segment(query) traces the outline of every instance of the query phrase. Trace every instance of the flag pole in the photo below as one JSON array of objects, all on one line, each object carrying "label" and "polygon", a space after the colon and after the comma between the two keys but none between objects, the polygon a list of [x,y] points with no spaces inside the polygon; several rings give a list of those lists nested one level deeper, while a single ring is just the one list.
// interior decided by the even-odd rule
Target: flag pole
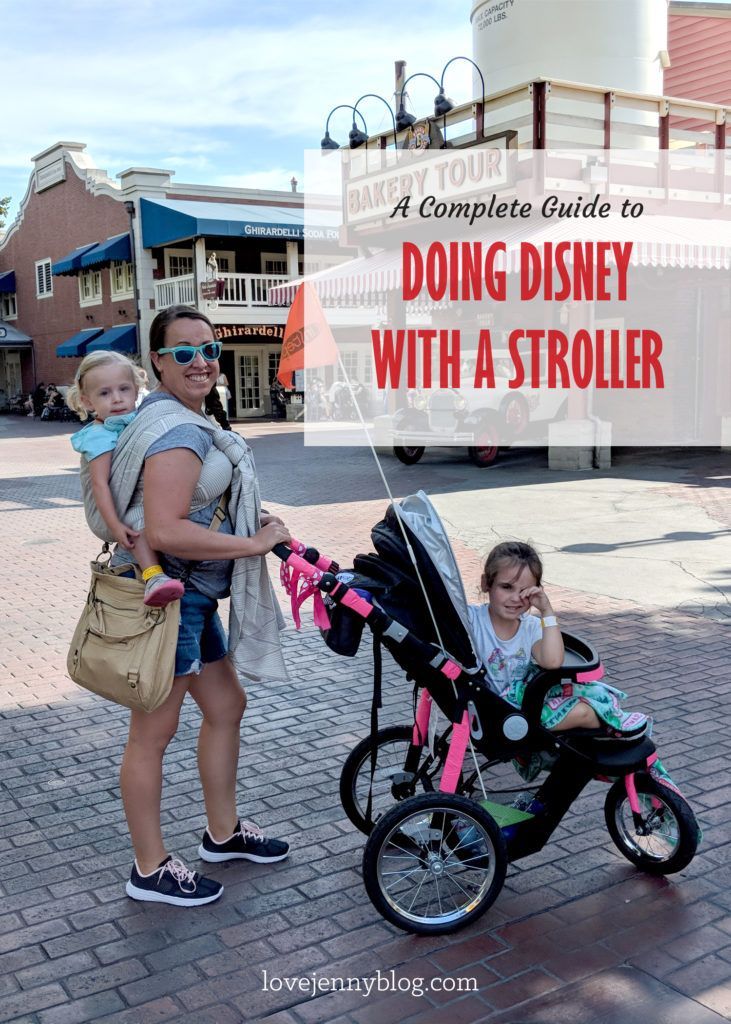
[{"label": "flag pole", "polygon": [[351,382],[338,349],[338,365],[348,389],[369,446],[391,505],[397,518],[409,556],[414,567],[435,631],[442,653],[446,654],[445,648],[434,611],[432,606],[411,545],[406,532],[399,508],[395,500],[383,470],[381,462],[372,440],[371,435],[361,410]]},{"label": "flag pole", "polygon": [[[401,516],[400,510],[387,481],[379,457],[372,440],[371,435],[357,400],[353,387],[338,350],[337,362],[352,400],[385,489],[399,524],[403,538],[417,577],[437,638],[441,652],[447,657],[451,657],[446,650],[439,628],[436,616],[430,600]],[[482,792],[483,799],[487,799],[487,794],[474,747],[470,730],[468,737],[468,743],[473,762]],[[451,685],[455,699],[458,697],[454,680],[450,680]]]}]

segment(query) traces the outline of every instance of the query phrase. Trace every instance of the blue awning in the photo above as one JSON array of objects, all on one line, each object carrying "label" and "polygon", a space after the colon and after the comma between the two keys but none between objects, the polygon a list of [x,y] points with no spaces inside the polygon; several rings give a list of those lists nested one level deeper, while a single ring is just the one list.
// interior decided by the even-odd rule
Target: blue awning
[{"label": "blue awning", "polygon": [[102,350],[133,354],[137,352],[137,330],[135,324],[123,324],[108,329],[91,343],[87,349],[88,353]]},{"label": "blue awning", "polygon": [[81,258],[83,254],[96,247],[97,243],[90,243],[79,247],[71,252],[58,262],[52,265],[52,274],[57,276],[59,275],[78,274],[81,267]]},{"label": "blue awning", "polygon": [[127,232],[107,239],[99,243],[87,251],[81,256],[80,265],[83,268],[107,265],[114,261],[131,261],[131,251],[130,236]]},{"label": "blue awning", "polygon": [[[284,207],[248,204],[142,198],[140,202],[143,246],[147,248],[162,246],[206,236],[293,240],[304,238],[305,216],[303,207]],[[322,228],[307,225],[308,237],[337,241],[339,237],[337,222],[343,219],[340,211],[322,211]]]},{"label": "blue awning", "polygon": [[56,348],[56,356],[61,357],[80,357],[85,355],[89,344],[102,333],[103,328],[94,328],[80,331],[60,344]]},{"label": "blue awning", "polygon": [[0,293],[16,293],[16,287],[15,274],[13,270],[0,272]]},{"label": "blue awning", "polygon": [[0,320],[0,348],[23,348],[32,347],[32,339],[23,332]]}]

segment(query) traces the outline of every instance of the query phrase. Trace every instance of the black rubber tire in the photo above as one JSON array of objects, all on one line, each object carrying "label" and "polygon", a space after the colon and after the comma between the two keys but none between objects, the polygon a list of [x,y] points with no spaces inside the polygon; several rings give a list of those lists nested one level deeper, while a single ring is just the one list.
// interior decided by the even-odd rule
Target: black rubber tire
[{"label": "black rubber tire", "polygon": [[475,431],[480,444],[468,447],[468,455],[473,464],[480,468],[484,468],[493,464],[497,458],[499,453],[500,431],[497,417],[485,418]]},{"label": "black rubber tire", "polygon": [[411,446],[393,446],[393,453],[399,461],[406,465],[412,465],[418,463],[421,459],[425,451],[425,447]]},{"label": "black rubber tire", "polygon": [[[636,835],[623,777],[618,779],[609,790],[605,802],[605,820],[610,836],[619,850],[628,860],[647,873],[655,875],[665,875],[677,872],[686,867],[694,857],[698,844],[698,826],[691,808],[682,796],[644,773],[635,776],[635,783],[641,805],[648,804],[649,800],[642,801],[642,796],[659,799],[663,805],[661,813],[667,827],[677,829],[677,836],[673,838],[673,849],[665,853],[658,844],[656,853],[643,850],[638,841],[645,837]],[[656,814],[652,807],[648,806],[649,813]]]},{"label": "black rubber tire", "polygon": [[[358,796],[358,783],[360,779],[367,792],[370,781],[370,759],[372,747],[370,734],[351,751],[344,763],[340,778],[340,800],[347,816],[353,825],[368,836],[374,827],[372,822],[369,828],[365,819],[365,806]],[[403,746],[403,754],[402,767],[405,762],[408,747],[411,741],[413,729],[411,726],[393,726],[378,730],[376,737],[376,745],[379,749],[388,745]],[[385,789],[379,791],[377,778],[374,783],[373,812],[374,818],[383,813],[383,805],[391,794]],[[392,796],[392,806],[398,801],[398,796]]]},{"label": "black rubber tire", "polygon": [[[385,919],[405,931],[423,935],[448,934],[469,925],[487,911],[499,894],[504,883],[508,861],[506,846],[501,830],[489,813],[477,803],[464,796],[434,792],[417,795],[396,805],[379,820],[367,842],[363,857],[363,874],[366,891],[374,906]],[[414,816],[425,816],[433,808],[437,814],[441,811],[468,816],[482,831],[481,841],[486,842],[492,875],[484,880],[485,891],[470,900],[467,908],[457,916],[447,914],[425,917],[400,911],[384,893],[379,871],[383,852],[390,846],[389,837],[399,825]],[[411,844],[413,850],[425,850],[412,839]],[[409,845],[408,834],[403,834],[402,841]],[[407,854],[418,859],[418,855],[407,850]],[[393,846],[392,849],[405,849],[405,846]],[[448,859],[452,855],[453,848],[449,847]],[[418,888],[422,891],[423,879]]]}]

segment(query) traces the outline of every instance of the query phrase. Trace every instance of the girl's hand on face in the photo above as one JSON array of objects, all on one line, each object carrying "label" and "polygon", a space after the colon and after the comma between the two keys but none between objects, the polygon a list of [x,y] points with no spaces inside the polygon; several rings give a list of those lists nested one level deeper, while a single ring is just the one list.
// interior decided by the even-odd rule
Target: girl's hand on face
[{"label": "girl's hand on face", "polygon": [[520,599],[536,609],[542,616],[552,613],[551,604],[543,588],[539,586],[534,586],[525,589],[520,592]]}]

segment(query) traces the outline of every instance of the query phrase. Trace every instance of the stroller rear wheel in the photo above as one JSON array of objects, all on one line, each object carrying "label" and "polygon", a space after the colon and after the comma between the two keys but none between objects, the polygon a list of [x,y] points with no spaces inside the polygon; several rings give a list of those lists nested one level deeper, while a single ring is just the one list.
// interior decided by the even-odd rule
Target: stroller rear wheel
[{"label": "stroller rear wheel", "polygon": [[463,796],[433,792],[413,797],[398,804],[380,818],[366,844],[363,860],[363,873],[366,890],[374,906],[384,918],[402,929],[419,934],[443,934],[455,931],[474,921],[492,905],[503,886],[508,860],[505,842],[498,824],[479,804]]},{"label": "stroller rear wheel", "polygon": [[610,789],[605,802],[605,820],[612,840],[625,857],[644,871],[651,874],[664,875],[682,870],[692,860],[698,846],[698,827],[691,808],[683,798],[673,790],[656,782],[651,776],[637,774],[635,781],[643,823],[639,826],[635,823],[626,790],[624,779],[618,779]]},{"label": "stroller rear wheel", "polygon": [[395,803],[413,796],[422,790],[433,791],[432,777],[440,771],[441,758],[435,759],[432,764],[426,763],[430,757],[428,749],[423,749],[417,761],[415,752],[409,753],[413,730],[412,726],[394,726],[378,730],[376,734],[376,768],[373,780],[371,825],[366,823],[366,809],[371,779],[371,752],[373,748],[372,737],[368,736],[351,751],[342,769],[340,781],[340,799],[350,821],[367,836],[372,831],[374,823]]}]

